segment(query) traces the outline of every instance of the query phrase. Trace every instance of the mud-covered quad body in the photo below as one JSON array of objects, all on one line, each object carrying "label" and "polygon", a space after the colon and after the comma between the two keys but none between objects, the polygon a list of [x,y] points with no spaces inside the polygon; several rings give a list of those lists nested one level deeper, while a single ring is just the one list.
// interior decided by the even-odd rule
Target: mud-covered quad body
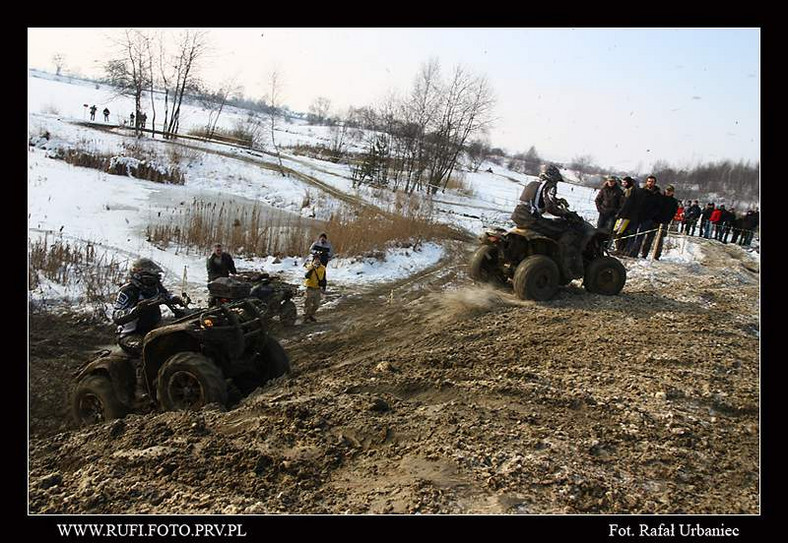
[{"label": "mud-covered quad body", "polygon": [[270,318],[277,317],[284,326],[291,326],[295,324],[297,317],[297,309],[293,298],[298,294],[298,288],[294,285],[282,281],[277,277],[271,277],[266,273],[245,271],[228,278],[218,278],[208,284],[210,296],[209,305],[213,306],[219,302],[226,303],[230,301],[251,297],[256,298],[264,302],[267,308],[266,316]]},{"label": "mud-covered quad body", "polygon": [[141,359],[135,358],[118,348],[104,351],[83,366],[75,375],[75,385],[71,400],[73,416],[80,423],[100,422],[122,417],[132,411],[198,409],[204,405],[217,402],[225,406],[269,381],[290,371],[289,357],[276,339],[268,334],[264,304],[257,299],[245,299],[206,309],[193,311],[149,332],[144,338]]},{"label": "mud-covered quad body", "polygon": [[515,228],[508,231],[500,228],[484,232],[481,236],[481,245],[474,254],[469,267],[469,274],[475,280],[497,284],[511,283],[515,293],[519,298],[544,301],[553,297],[560,286],[569,284],[573,279],[582,278],[584,288],[589,292],[607,295],[615,295],[621,291],[626,281],[626,270],[619,260],[607,254],[611,236],[609,232],[582,221],[572,226],[580,232],[580,251],[583,263],[582,275],[569,269],[560,246],[560,241],[526,228]]}]

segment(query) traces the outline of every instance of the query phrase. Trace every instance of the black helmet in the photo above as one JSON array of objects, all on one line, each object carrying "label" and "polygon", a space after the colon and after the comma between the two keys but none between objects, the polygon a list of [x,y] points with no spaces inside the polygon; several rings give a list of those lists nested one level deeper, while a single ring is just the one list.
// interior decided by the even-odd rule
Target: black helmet
[{"label": "black helmet", "polygon": [[151,288],[160,283],[164,270],[157,264],[149,258],[140,258],[132,262],[129,272],[132,283],[141,288]]},{"label": "black helmet", "polygon": [[551,164],[542,167],[542,173],[539,174],[540,179],[551,182],[556,183],[563,180],[563,179],[557,166]]}]

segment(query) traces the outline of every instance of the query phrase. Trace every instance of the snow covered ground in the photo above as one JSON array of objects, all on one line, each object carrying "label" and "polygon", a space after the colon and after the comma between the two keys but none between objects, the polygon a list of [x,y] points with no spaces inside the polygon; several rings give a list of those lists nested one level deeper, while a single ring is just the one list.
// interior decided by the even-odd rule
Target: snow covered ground
[{"label": "snow covered ground", "polygon": [[[178,167],[186,175],[185,185],[169,185],[104,173],[98,170],[73,166],[49,156],[56,148],[78,147],[109,155],[122,155],[134,140],[117,133],[76,124],[88,120],[88,105],[97,105],[96,122],[116,128],[134,108],[130,98],[117,96],[111,87],[31,71],[28,80],[29,147],[28,192],[28,233],[31,242],[46,236],[50,243],[56,239],[91,244],[117,261],[128,262],[140,256],[150,257],[167,269],[167,286],[179,284],[185,271],[190,291],[204,290],[206,253],[158,248],[146,240],[145,228],[160,215],[196,200],[249,202],[269,206],[271,211],[324,219],[341,206],[338,200],[301,180],[264,169],[251,162],[220,156],[209,149],[241,158],[254,158],[254,153],[224,145],[188,141],[189,149],[179,149]],[[461,172],[469,191],[437,193],[432,201],[440,219],[477,233],[489,225],[505,226],[525,183],[534,178],[485,163],[477,172]],[[383,260],[342,254],[328,265],[330,281],[335,285],[375,284],[407,277],[436,263],[444,253],[441,245],[426,244],[416,248],[391,248]],[[319,179],[322,183],[384,208],[391,204],[391,192],[352,187],[349,167],[300,156],[284,158],[286,166]],[[285,280],[300,284],[302,280],[301,258],[286,258],[278,262],[271,258],[250,260],[235,258],[238,269],[263,269],[271,273],[281,273]],[[276,136],[279,146],[296,143],[315,144],[316,140],[329,138],[328,128],[311,126],[296,120],[280,125]],[[559,192],[582,217],[596,222],[595,190],[572,184],[560,184]],[[29,295],[31,300],[80,300],[80,284],[62,286],[43,280]],[[663,261],[694,263],[699,259],[699,249],[692,239],[668,246]],[[180,131],[205,125],[208,113],[198,106],[184,105]],[[171,162],[173,146],[159,139],[142,138],[141,143],[165,165]],[[229,107],[220,117],[219,125],[228,129],[248,118],[248,112]],[[632,274],[656,263],[640,261],[629,267]],[[109,123],[104,123],[101,112],[107,106],[111,111]]]}]

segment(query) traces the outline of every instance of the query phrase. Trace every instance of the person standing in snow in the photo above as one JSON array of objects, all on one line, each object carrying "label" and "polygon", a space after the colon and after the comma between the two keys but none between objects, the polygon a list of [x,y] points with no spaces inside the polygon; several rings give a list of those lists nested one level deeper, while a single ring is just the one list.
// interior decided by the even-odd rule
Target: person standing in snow
[{"label": "person standing in snow", "polygon": [[307,321],[316,322],[315,314],[319,307],[322,295],[325,291],[327,285],[326,276],[326,269],[321,259],[321,253],[317,252],[313,255],[312,261],[305,265],[306,269],[304,286],[306,287],[306,292],[304,304],[304,313],[303,322]]},{"label": "person standing in snow", "polygon": [[646,178],[645,186],[641,189],[643,197],[639,212],[639,217],[637,229],[637,236],[633,238],[633,242],[630,248],[629,256],[637,258],[639,255],[645,258],[652,245],[661,209],[661,192],[659,188],[656,184],[656,177],[651,175]]},{"label": "person standing in snow", "polygon": [[616,253],[627,256],[631,247],[634,243],[634,239],[633,235],[636,233],[640,215],[640,209],[645,195],[642,188],[639,187],[633,178],[626,176],[622,181],[625,198],[616,220],[614,227],[614,234],[616,238]]},{"label": "person standing in snow", "polygon": [[326,233],[321,233],[316,241],[311,245],[309,250],[310,254],[319,253],[322,264],[326,267],[330,260],[334,256],[332,244],[328,241]]},{"label": "person standing in snow", "polygon": [[97,108],[97,106],[96,105],[92,105],[90,108],[90,120],[93,121],[95,120],[95,115]]},{"label": "person standing in snow", "polygon": [[661,197],[661,210],[658,219],[660,228],[656,235],[655,241],[656,245],[654,253],[654,260],[659,260],[663,249],[664,240],[670,226],[671,222],[675,216],[679,207],[680,203],[674,196],[674,189],[673,185],[668,185]]},{"label": "person standing in snow", "polygon": [[103,111],[104,120],[105,122],[109,122],[109,119],[110,111],[106,106]]},{"label": "person standing in snow", "polygon": [[206,267],[208,278],[208,283],[220,277],[229,277],[230,274],[237,274],[236,268],[231,254],[223,251],[223,247],[221,243],[215,243],[212,254],[206,259]]},{"label": "person standing in snow", "polygon": [[612,175],[607,177],[604,184],[598,193],[595,199],[595,204],[599,214],[597,224],[597,228],[611,230],[617,214],[623,205],[624,197],[624,192],[619,185],[617,177]]}]

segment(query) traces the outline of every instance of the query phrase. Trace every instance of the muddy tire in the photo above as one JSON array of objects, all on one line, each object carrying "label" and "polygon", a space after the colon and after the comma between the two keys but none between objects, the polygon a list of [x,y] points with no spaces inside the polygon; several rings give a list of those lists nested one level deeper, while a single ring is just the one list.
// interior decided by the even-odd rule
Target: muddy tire
[{"label": "muddy tire", "polygon": [[583,284],[584,288],[589,292],[605,295],[618,295],[623,288],[626,281],[626,269],[620,261],[613,257],[608,256],[604,256],[595,259],[590,263],[586,271]]},{"label": "muddy tire", "polygon": [[291,368],[289,358],[285,350],[275,338],[268,336],[265,344],[260,352],[260,362],[264,367],[261,373],[265,376],[265,382],[277,378],[290,372]]},{"label": "muddy tire", "polygon": [[80,425],[86,425],[100,423],[124,417],[128,411],[126,407],[118,398],[108,376],[100,374],[89,375],[78,383],[73,393],[71,405],[73,418]]},{"label": "muddy tire", "polygon": [[504,283],[503,279],[498,268],[498,249],[491,245],[483,245],[477,249],[472,258],[470,263],[468,272],[470,277],[474,280],[485,283],[502,284]]},{"label": "muddy tire", "polygon": [[157,382],[157,397],[161,408],[168,411],[177,410],[194,410],[199,409],[205,405],[216,402],[226,406],[227,398],[227,386],[220,368],[215,365],[208,357],[196,352],[181,352],[172,356],[163,364],[158,373]]},{"label": "muddy tire", "polygon": [[295,303],[291,300],[287,300],[282,303],[280,310],[279,319],[282,325],[288,327],[295,325],[297,317],[297,308]]},{"label": "muddy tire", "polygon": [[526,300],[546,301],[552,298],[558,290],[560,275],[558,266],[553,259],[544,255],[532,255],[522,260],[516,269],[513,279],[513,286],[514,292],[518,298]]}]

